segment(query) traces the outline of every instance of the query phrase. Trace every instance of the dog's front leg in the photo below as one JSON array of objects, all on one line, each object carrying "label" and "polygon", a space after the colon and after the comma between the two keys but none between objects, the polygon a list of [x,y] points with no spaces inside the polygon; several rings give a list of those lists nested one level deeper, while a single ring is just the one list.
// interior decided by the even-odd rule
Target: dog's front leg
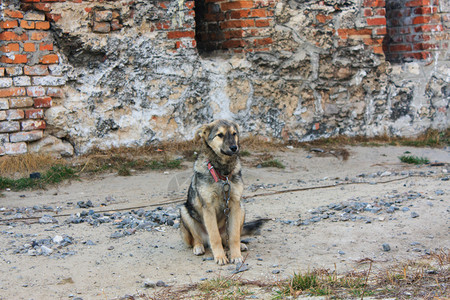
[{"label": "dog's front leg", "polygon": [[220,265],[228,264],[228,259],[223,248],[221,237],[219,232],[216,214],[215,209],[206,207],[208,208],[203,208],[204,223],[208,234],[210,246],[212,250],[215,261],[217,263]]},{"label": "dog's front leg", "polygon": [[229,239],[230,257],[231,263],[243,263],[243,258],[241,254],[241,244],[240,246],[241,229],[243,221],[243,212],[241,207],[239,201],[231,201],[230,204],[230,210],[228,220],[228,229]]}]

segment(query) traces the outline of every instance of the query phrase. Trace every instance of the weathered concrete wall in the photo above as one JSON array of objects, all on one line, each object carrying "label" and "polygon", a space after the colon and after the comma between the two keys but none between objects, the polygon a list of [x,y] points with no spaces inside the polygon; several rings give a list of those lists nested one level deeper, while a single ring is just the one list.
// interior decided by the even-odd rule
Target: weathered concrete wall
[{"label": "weathered concrete wall", "polygon": [[[27,13],[32,12],[51,25],[44,41],[6,40],[6,33],[13,32],[20,36],[34,30],[12,25],[0,25],[2,48],[17,42],[18,51],[3,51],[0,82],[9,86],[1,86],[0,111],[0,122],[5,128],[0,134],[0,155],[18,153],[11,150],[14,134],[28,132],[22,127],[12,129],[5,124],[13,122],[7,116],[11,104],[18,96],[4,91],[17,88],[18,77],[30,76],[30,83],[22,83],[25,93],[32,101],[20,110],[37,109],[32,105],[36,98],[50,97],[51,104],[44,108],[45,130],[41,128],[43,139],[22,141],[22,151],[48,151],[56,143],[58,153],[70,155],[69,142],[79,154],[93,147],[134,146],[149,144],[157,140],[190,139],[198,125],[219,118],[235,119],[245,131],[269,137],[298,140],[308,140],[341,134],[374,136],[383,134],[403,136],[417,135],[430,128],[445,129],[449,127],[450,67],[448,48],[448,4],[421,0],[420,7],[430,7],[430,20],[423,18],[419,22],[438,22],[437,27],[427,33],[434,46],[407,52],[404,48],[390,47],[385,1],[336,0],[318,1],[287,0],[271,1],[227,1],[233,5],[220,5],[221,1],[205,0],[202,6],[193,1],[123,1],[23,2],[11,1],[3,5],[3,11]],[[204,3],[213,3],[210,13],[225,13],[215,29],[221,29],[219,46],[197,49],[195,8],[202,7],[202,16],[208,13]],[[11,69],[42,65],[42,55],[57,54],[57,61],[45,63],[47,74],[10,74]],[[52,45],[38,53],[24,51],[25,43]],[[4,21],[22,20],[16,15],[3,13]],[[41,96],[27,95],[28,90],[43,91]],[[427,24],[413,24],[407,26],[423,30]],[[14,121],[22,125],[26,120],[25,116]],[[415,1],[396,1],[406,6]],[[13,60],[24,55],[27,61]],[[204,25],[201,40],[205,42]],[[211,19],[204,21],[211,27]]]}]

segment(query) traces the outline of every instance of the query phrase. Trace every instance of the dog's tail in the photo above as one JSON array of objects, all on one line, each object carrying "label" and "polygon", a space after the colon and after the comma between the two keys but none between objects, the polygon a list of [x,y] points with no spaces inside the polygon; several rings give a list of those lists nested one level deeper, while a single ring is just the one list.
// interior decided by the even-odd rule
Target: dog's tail
[{"label": "dog's tail", "polygon": [[258,219],[253,221],[244,223],[242,232],[241,234],[242,236],[255,234],[261,227],[265,223],[271,219],[268,218],[261,218],[263,219]]}]

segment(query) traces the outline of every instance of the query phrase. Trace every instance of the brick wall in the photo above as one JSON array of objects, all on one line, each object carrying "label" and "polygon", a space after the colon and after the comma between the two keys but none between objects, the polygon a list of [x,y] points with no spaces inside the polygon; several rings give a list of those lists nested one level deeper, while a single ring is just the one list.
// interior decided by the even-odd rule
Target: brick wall
[{"label": "brick wall", "polygon": [[388,58],[393,61],[407,61],[419,59],[428,59],[432,57],[433,52],[448,48],[448,29],[444,28],[443,20],[449,15],[439,11],[439,0],[395,0],[387,2],[386,11],[386,15],[388,30],[386,50],[387,50]]},{"label": "brick wall", "polygon": [[273,41],[271,35],[270,27],[273,26],[273,10],[275,5],[275,1],[269,0],[248,0],[238,1],[216,0],[196,0],[196,36],[199,50],[203,51],[224,50],[231,50],[238,52],[269,51],[269,46]]},{"label": "brick wall", "polygon": [[46,125],[44,118],[44,113],[47,108],[51,107],[53,99],[62,97],[62,91],[60,87],[65,83],[61,75],[61,71],[58,66],[59,58],[53,47],[52,37],[49,32],[51,15],[46,15],[44,11],[28,10],[35,7],[46,10],[47,5],[43,3],[38,3],[31,5],[25,4],[22,11],[17,10],[5,9],[0,24],[0,146],[0,155],[27,153],[27,143],[41,139]]},{"label": "brick wall", "polygon": [[[362,28],[341,28],[336,31],[342,40],[362,40],[367,47],[372,49],[374,53],[385,54],[387,59],[394,62],[421,60],[430,59],[433,53],[444,49],[448,49],[449,29],[445,24],[449,14],[439,10],[439,0],[395,0],[391,1],[379,0],[364,0],[363,5],[363,14],[367,25]],[[325,22],[327,15],[318,16],[318,21]]]}]

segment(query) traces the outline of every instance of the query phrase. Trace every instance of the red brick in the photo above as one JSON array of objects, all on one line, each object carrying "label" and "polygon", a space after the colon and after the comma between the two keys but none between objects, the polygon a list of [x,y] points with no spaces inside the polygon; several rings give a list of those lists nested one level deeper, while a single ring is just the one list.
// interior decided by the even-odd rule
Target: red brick
[{"label": "red brick", "polygon": [[34,3],[33,6],[36,10],[46,12],[50,12],[51,10],[51,5],[48,3]]},{"label": "red brick", "polygon": [[437,44],[425,43],[417,43],[419,44],[414,44],[414,50],[426,50],[439,49],[439,46]]},{"label": "red brick", "polygon": [[430,52],[422,51],[423,52],[413,53],[406,53],[401,55],[406,58],[411,58],[419,60],[423,60],[428,59],[431,57],[431,53]]},{"label": "red brick", "polygon": [[26,95],[28,96],[35,97],[40,97],[45,95],[45,89],[43,87],[39,86],[30,86],[32,87],[27,87],[26,91]]},{"label": "red brick", "polygon": [[31,40],[39,41],[44,39],[48,37],[48,33],[46,32],[32,32],[31,35]]},{"label": "red brick", "polygon": [[18,143],[6,143],[4,144],[5,154],[10,155],[15,155],[27,153],[27,144],[24,142],[20,142]]},{"label": "red brick", "polygon": [[413,24],[415,25],[422,24],[426,24],[430,22],[431,18],[432,17],[426,16],[418,16],[413,19]]},{"label": "red brick", "polygon": [[35,44],[33,43],[24,43],[23,48],[25,52],[32,52],[36,51]]},{"label": "red brick", "polygon": [[184,49],[188,48],[190,49],[195,48],[197,44],[195,40],[188,40],[186,41],[177,41],[175,47],[177,49],[183,48]]},{"label": "red brick", "polygon": [[248,20],[232,20],[226,21],[220,24],[220,28],[222,29],[233,28],[254,27],[255,23],[256,22],[252,19]]},{"label": "red brick", "polygon": [[50,27],[50,23],[47,21],[37,21],[35,24],[36,29],[39,30],[48,30]]},{"label": "red brick", "polygon": [[46,42],[42,42],[41,44],[40,42],[39,49],[41,51],[53,51],[53,43],[49,42],[51,43]]},{"label": "red brick", "polygon": [[47,13],[45,14],[47,19],[47,20],[55,22],[58,22],[61,18],[61,14],[57,14]]},{"label": "red brick", "polygon": [[370,38],[368,39],[364,39],[364,44],[369,45],[381,45],[383,41],[383,39],[374,39]]},{"label": "red brick", "polygon": [[258,46],[259,45],[268,45],[273,43],[273,42],[272,38],[268,37],[267,38],[255,39],[254,44]]},{"label": "red brick", "polygon": [[17,108],[30,107],[34,105],[34,101],[33,100],[31,97],[17,97],[15,98],[11,98],[9,101],[11,109],[12,108]]},{"label": "red brick", "polygon": [[243,10],[234,10],[229,12],[230,19],[239,19],[246,18],[250,16],[251,10],[247,9]]},{"label": "red brick", "polygon": [[11,57],[3,56],[0,58],[0,62],[4,63],[13,64],[18,64],[27,63],[28,59],[27,60],[27,55],[23,54],[17,54],[13,55]]},{"label": "red brick", "polygon": [[369,26],[373,26],[386,25],[386,18],[369,18],[367,19],[367,23]]},{"label": "red brick", "polygon": [[21,126],[22,130],[27,131],[37,130],[46,128],[46,124],[44,120],[25,120],[21,122]]},{"label": "red brick", "polygon": [[195,38],[195,32],[193,31],[171,31],[173,32],[168,32],[167,37],[170,39],[188,38]]},{"label": "red brick", "polygon": [[237,30],[233,30],[225,31],[224,34],[224,38],[228,40],[229,39],[237,38],[241,38],[244,37],[245,33],[243,30],[239,29]]},{"label": "red brick", "polygon": [[424,6],[428,6],[430,5],[430,1],[428,0],[414,0],[410,1],[407,1],[405,4],[406,7],[413,7]]},{"label": "red brick", "polygon": [[35,29],[35,22],[33,21],[22,20],[21,23],[21,27],[25,29]]},{"label": "red brick", "polygon": [[59,59],[57,55],[55,54],[47,54],[49,55],[45,55],[40,59],[40,63],[45,64],[55,64],[59,62]]},{"label": "red brick", "polygon": [[10,140],[12,143],[27,142],[35,141],[39,140],[43,138],[43,130],[33,130],[31,131],[21,132],[11,133],[10,136]]},{"label": "red brick", "polygon": [[367,7],[385,7],[385,1],[383,0],[364,0],[364,6]]},{"label": "red brick", "polygon": [[0,48],[0,52],[5,52],[3,53],[12,52],[18,52],[20,49],[20,47],[18,43],[9,43],[9,44],[1,46]]},{"label": "red brick", "polygon": [[44,113],[43,109],[29,109],[25,110],[25,117],[28,119],[42,119],[44,117]]},{"label": "red brick", "polygon": [[13,10],[5,9],[4,11],[7,16],[13,18],[19,18],[19,19],[23,18],[23,16],[22,12]]},{"label": "red brick", "polygon": [[19,109],[11,109],[6,111],[7,119],[8,120],[19,120],[24,119],[25,115],[23,110]]},{"label": "red brick", "polygon": [[253,1],[234,1],[232,2],[225,2],[220,4],[221,9],[222,11],[226,11],[234,9],[247,8],[252,8],[254,5]]},{"label": "red brick", "polygon": [[260,20],[261,19],[256,19],[255,22],[255,26],[258,27],[266,27],[270,26],[270,21],[268,19],[264,19]]},{"label": "red brick", "polygon": [[384,52],[384,51],[382,46],[373,46],[372,49],[374,53],[379,54],[383,54]]},{"label": "red brick", "polygon": [[4,122],[0,122],[0,133],[12,132],[19,131],[20,129],[20,123],[16,121],[2,121]]},{"label": "red brick", "polygon": [[367,9],[364,9],[364,16],[366,17],[373,16],[373,10],[369,8],[365,8]]},{"label": "red brick", "polygon": [[222,44],[222,48],[227,49],[233,48],[244,47],[246,46],[246,43],[242,40],[227,40],[229,41],[224,41]]},{"label": "red brick", "polygon": [[378,35],[386,35],[387,33],[387,28],[385,27],[381,27],[383,28],[378,28],[375,30],[375,34]]},{"label": "red brick", "polygon": [[268,16],[268,13],[266,9],[253,9],[252,11],[251,9],[250,17],[263,18]]},{"label": "red brick", "polygon": [[403,44],[399,45],[390,45],[389,48],[391,52],[400,52],[411,51],[412,49],[413,48],[409,45]]},{"label": "red brick", "polygon": [[18,25],[18,21],[16,20],[6,20],[4,21],[0,21],[0,28],[4,29],[8,29],[17,27]]},{"label": "red brick", "polygon": [[0,33],[0,40],[7,41],[23,41],[28,40],[28,37],[26,33],[24,33],[21,35],[20,36],[13,32],[9,31],[3,31],[5,32]]},{"label": "red brick", "polygon": [[19,66],[16,66],[12,67],[7,67],[6,69],[6,73],[10,76],[15,76],[22,75],[23,73],[23,68]]},{"label": "red brick", "polygon": [[317,14],[316,17],[317,21],[321,23],[325,23],[333,18],[332,16],[321,14]]},{"label": "red brick", "polygon": [[35,65],[33,66],[24,66],[24,73],[27,75],[39,75],[37,76],[43,75],[47,75],[49,74],[48,67],[45,65]]},{"label": "red brick", "polygon": [[47,96],[49,96],[55,98],[62,98],[64,97],[64,93],[62,89],[57,87],[48,87],[47,92]]},{"label": "red brick", "polygon": [[432,14],[432,9],[429,7],[418,7],[414,9],[414,13],[418,15],[431,14]]},{"label": "red brick", "polygon": [[50,97],[42,97],[38,98],[35,98],[34,101],[34,107],[37,108],[47,108],[51,107],[52,103],[52,98]]},{"label": "red brick", "polygon": [[0,98],[9,97],[25,96],[26,92],[25,88],[21,87],[13,87],[11,88],[6,88],[0,89]]},{"label": "red brick", "polygon": [[430,32],[435,31],[433,32],[439,31],[443,31],[443,27],[440,25],[420,25],[422,26],[415,27],[414,30],[416,32]]},{"label": "red brick", "polygon": [[385,16],[386,14],[386,9],[384,8],[379,8],[381,9],[376,9],[374,13],[376,16]]}]

